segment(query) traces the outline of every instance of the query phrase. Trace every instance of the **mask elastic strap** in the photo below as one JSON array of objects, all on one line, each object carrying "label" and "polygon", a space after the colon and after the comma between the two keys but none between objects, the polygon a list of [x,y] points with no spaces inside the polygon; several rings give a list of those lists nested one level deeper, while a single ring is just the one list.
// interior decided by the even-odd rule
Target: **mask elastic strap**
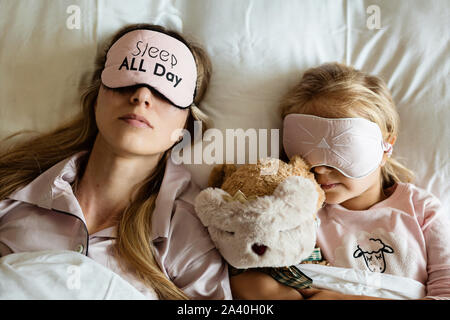
[{"label": "mask elastic strap", "polygon": [[388,154],[386,155],[389,157],[391,157],[393,150],[393,145],[388,142],[383,142],[383,151]]}]

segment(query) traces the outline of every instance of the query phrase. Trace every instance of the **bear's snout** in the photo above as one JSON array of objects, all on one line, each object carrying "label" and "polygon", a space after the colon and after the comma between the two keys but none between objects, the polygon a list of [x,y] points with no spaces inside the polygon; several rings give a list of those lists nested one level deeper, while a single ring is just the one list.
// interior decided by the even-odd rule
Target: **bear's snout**
[{"label": "bear's snout", "polygon": [[256,244],[253,244],[251,248],[252,248],[252,249],[256,254],[260,255],[260,256],[264,254],[267,248],[267,246],[255,243]]}]

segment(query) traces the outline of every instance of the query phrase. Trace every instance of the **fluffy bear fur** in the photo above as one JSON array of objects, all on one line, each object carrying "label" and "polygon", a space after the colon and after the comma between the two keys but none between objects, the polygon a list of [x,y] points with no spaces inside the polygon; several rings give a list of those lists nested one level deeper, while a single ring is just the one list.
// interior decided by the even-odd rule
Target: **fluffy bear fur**
[{"label": "fluffy bear fur", "polygon": [[[324,201],[324,194],[310,170],[309,166],[299,157],[293,157],[289,164],[277,159],[266,159],[254,164],[243,165],[238,168],[233,165],[226,164],[214,168],[210,177],[210,187],[202,191],[197,197],[195,203],[196,212],[203,224],[207,227],[212,239],[224,258],[233,266],[237,268],[278,267],[294,265],[299,263],[310,255],[314,248],[316,240],[315,214]],[[265,248],[262,253],[254,250],[254,246]]]}]

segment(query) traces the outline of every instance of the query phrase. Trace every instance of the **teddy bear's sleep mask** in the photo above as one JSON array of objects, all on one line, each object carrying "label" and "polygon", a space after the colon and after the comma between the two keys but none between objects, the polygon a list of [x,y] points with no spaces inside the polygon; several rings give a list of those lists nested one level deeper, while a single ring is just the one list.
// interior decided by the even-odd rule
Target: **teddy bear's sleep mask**
[{"label": "teddy bear's sleep mask", "polygon": [[195,93],[197,77],[197,68],[193,54],[185,44],[177,39],[163,33],[150,30],[141,29],[128,32],[115,42],[108,51],[105,66],[101,76],[102,82],[106,87],[115,88],[145,84],[155,89],[177,107],[182,108],[188,108],[193,102]]},{"label": "teddy bear's sleep mask", "polygon": [[298,155],[304,158],[313,167],[325,165],[336,169],[349,178],[363,178],[373,172],[381,163],[385,152],[390,156],[392,152],[392,145],[383,141],[381,131],[377,124],[366,119],[360,118],[343,118],[333,119],[301,114],[290,114],[284,118],[283,129],[283,144],[286,154],[290,158],[294,155]]}]

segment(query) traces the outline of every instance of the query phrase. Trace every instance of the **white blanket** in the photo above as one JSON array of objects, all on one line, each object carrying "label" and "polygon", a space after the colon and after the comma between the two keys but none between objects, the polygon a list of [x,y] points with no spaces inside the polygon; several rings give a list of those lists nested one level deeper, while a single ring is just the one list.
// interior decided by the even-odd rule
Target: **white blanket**
[{"label": "white blanket", "polygon": [[310,264],[302,264],[297,266],[300,270],[313,279],[313,288],[326,289],[339,292],[344,294],[361,295],[391,299],[419,299],[425,297],[426,293],[425,286],[421,283],[412,279],[398,276],[381,273],[374,273],[363,270],[358,270],[346,268],[331,267],[327,266]]},{"label": "white blanket", "polygon": [[[87,257],[71,251],[40,251],[11,254],[0,258],[0,300],[26,300],[30,299],[49,300],[57,299],[64,300],[101,300],[105,299],[122,300],[138,300],[147,299],[140,292],[118,275]],[[425,286],[415,280],[387,274],[372,273],[365,271],[317,265],[303,264],[298,266],[304,273],[313,279],[313,287],[331,290],[347,294],[363,295],[393,299],[416,299],[425,297]]]},{"label": "white blanket", "polygon": [[146,298],[141,293],[118,275],[87,257],[71,251],[40,251],[10,254],[0,258],[0,300],[37,300],[101,300],[108,299],[117,300],[141,300]]}]

